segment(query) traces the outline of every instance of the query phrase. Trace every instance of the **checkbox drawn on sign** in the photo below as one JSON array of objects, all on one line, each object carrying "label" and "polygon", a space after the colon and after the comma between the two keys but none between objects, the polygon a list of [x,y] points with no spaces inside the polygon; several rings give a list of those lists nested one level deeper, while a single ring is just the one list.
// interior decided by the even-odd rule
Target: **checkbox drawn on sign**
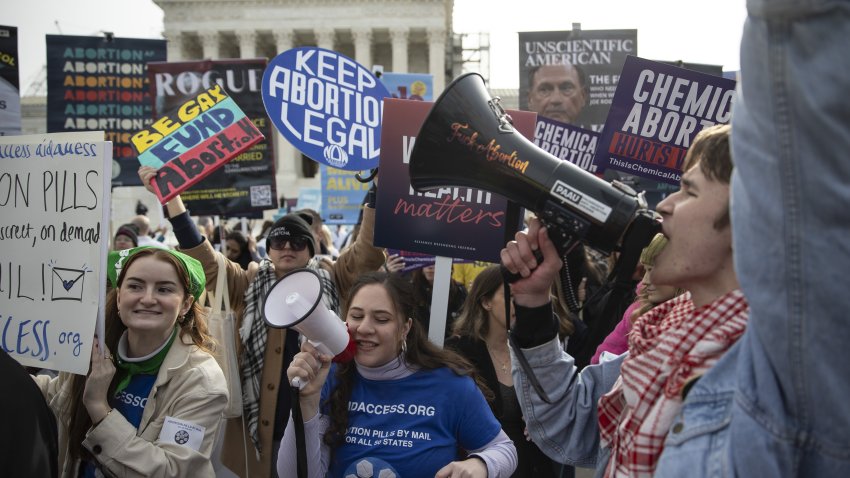
[{"label": "checkbox drawn on sign", "polygon": [[51,300],[56,301],[63,300],[82,301],[84,289],[85,269],[74,269],[57,267],[53,267],[51,286],[52,286]]}]

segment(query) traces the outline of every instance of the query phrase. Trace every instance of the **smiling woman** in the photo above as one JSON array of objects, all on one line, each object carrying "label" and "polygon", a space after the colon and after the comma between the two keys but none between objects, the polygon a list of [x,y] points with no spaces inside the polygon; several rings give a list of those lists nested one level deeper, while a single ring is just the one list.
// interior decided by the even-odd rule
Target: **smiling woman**
[{"label": "smiling woman", "polygon": [[[316,457],[308,465],[309,476],[354,476],[360,468],[370,466],[377,470],[389,470],[396,476],[433,476],[508,477],[516,467],[516,449],[499,424],[474,380],[472,366],[454,352],[441,349],[430,343],[420,324],[412,319],[414,304],[410,283],[396,275],[377,272],[363,275],[352,288],[346,314],[348,329],[358,348],[353,362],[331,366],[330,357],[321,355],[306,341],[286,372],[290,381],[297,377],[307,384],[300,393],[308,457]],[[290,418],[278,457],[278,476],[296,476],[296,447],[293,422]],[[467,452],[458,461],[458,452],[461,448]]]},{"label": "smiling woman", "polygon": [[[179,252],[149,246],[109,253],[108,275],[113,288],[108,294],[106,306],[106,338],[94,342],[89,376],[61,374],[55,379],[43,375],[35,378],[66,431],[60,444],[65,461],[62,465],[62,477],[106,475],[136,477],[164,475],[183,477],[214,474],[210,459],[214,441],[228,397],[224,375],[210,352],[212,342],[197,299],[203,291],[205,280],[201,263]],[[154,410],[147,409],[154,402]]]}]

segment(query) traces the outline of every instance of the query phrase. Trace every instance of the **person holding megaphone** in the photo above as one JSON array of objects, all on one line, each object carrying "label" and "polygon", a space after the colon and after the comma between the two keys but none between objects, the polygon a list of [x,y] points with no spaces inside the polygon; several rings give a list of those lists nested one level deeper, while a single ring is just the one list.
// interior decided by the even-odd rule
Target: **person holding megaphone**
[{"label": "person holding megaphone", "polygon": [[[578,371],[574,358],[564,351],[557,336],[558,325],[550,299],[550,288],[562,264],[549,233],[537,218],[531,221],[527,232],[520,232],[501,252],[502,263],[508,271],[522,277],[511,285],[517,321],[510,333],[513,380],[531,439],[549,456],[565,464],[596,467],[596,477],[652,477],[666,443],[684,428],[680,413],[692,386],[730,350],[746,329],[749,312],[747,301],[740,289],[733,265],[732,234],[729,218],[729,183],[732,173],[729,125],[714,125],[699,131],[686,155],[681,189],[658,204],[657,211],[663,217],[662,230],[668,243],[656,258],[650,276],[653,284],[680,287],[688,291],[652,308],[636,319],[629,332],[627,353]],[[542,263],[534,254],[542,251]]]},{"label": "person holding megaphone", "polygon": [[[321,353],[307,340],[286,371],[290,382],[306,384],[300,392],[300,407],[304,426],[309,477],[339,476],[462,477],[510,477],[517,465],[516,449],[499,424],[472,376],[473,367],[457,354],[434,346],[419,323],[412,319],[414,302],[410,283],[394,274],[375,272],[362,276],[352,288],[345,312],[348,330],[357,347],[353,362],[331,364],[332,356]],[[279,476],[297,476],[294,412],[282,441],[277,462]]]},{"label": "person holding megaphone", "polygon": [[[214,288],[218,273],[226,273],[230,302],[239,327],[240,371],[243,394],[243,416],[229,420],[226,427],[221,457],[222,464],[240,476],[264,477],[275,476],[277,451],[290,411],[290,392],[285,379],[286,368],[299,349],[297,332],[271,328],[262,320],[263,300],[276,281],[291,271],[307,267],[320,276],[323,290],[322,297],[325,307],[334,312],[338,310],[338,297],[345,297],[349,287],[362,272],[375,270],[384,263],[383,251],[373,246],[374,212],[374,187],[363,210],[363,224],[357,240],[343,252],[335,263],[314,257],[318,249],[310,228],[309,217],[288,213],[273,224],[266,237],[267,258],[258,264],[252,262],[245,271],[239,264],[224,258],[225,270],[219,270],[218,261],[220,255],[197,229],[179,195],[166,204],[169,218],[181,251],[202,262],[209,287]],[[142,166],[138,172],[144,186],[153,193],[151,181],[158,172],[153,168]]]}]

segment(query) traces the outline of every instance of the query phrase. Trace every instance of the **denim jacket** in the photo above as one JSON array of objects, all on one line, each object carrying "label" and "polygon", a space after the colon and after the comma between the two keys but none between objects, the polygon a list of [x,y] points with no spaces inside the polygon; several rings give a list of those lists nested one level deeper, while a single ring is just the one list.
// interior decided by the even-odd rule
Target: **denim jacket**
[{"label": "denim jacket", "polygon": [[847,316],[850,305],[846,275],[850,267],[850,161],[847,156],[850,146],[850,0],[750,0],[741,49],[742,81],[733,111],[732,151],[735,164],[731,196],[733,246],[739,282],[752,308],[747,331],[734,347],[694,385],[669,433],[655,476],[663,477],[780,477],[791,476],[850,477],[850,366],[844,359],[850,338]]},{"label": "denim jacket", "polygon": [[597,404],[601,396],[609,391],[619,376],[620,367],[626,354],[621,355],[610,361],[586,367],[579,374],[571,356],[564,352],[561,342],[556,338],[539,346],[522,350],[539,382],[552,403],[546,404],[532,387],[517,358],[515,350],[511,350],[513,378],[517,394],[530,436],[536,445],[548,456],[557,462],[584,467],[597,467],[597,475],[600,470],[604,471],[609,455],[606,450],[600,450]]}]

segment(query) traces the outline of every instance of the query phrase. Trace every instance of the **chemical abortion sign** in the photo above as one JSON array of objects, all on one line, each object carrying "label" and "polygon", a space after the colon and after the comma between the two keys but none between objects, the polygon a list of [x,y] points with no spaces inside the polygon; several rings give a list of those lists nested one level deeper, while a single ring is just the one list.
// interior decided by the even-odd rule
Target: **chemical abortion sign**
[{"label": "chemical abortion sign", "polygon": [[266,111],[281,134],[305,155],[322,164],[345,170],[368,170],[378,166],[381,142],[380,138],[383,98],[390,96],[387,89],[368,69],[349,58],[334,51],[313,47],[300,47],[283,52],[272,60],[263,75],[262,94]]}]

